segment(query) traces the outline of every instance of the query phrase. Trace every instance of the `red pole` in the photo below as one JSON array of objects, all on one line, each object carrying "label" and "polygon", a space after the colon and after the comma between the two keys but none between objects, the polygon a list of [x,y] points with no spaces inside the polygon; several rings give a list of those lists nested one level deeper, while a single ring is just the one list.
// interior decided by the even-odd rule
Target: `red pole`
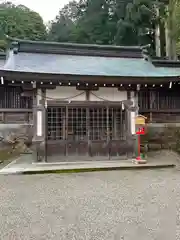
[{"label": "red pole", "polygon": [[140,151],[140,135],[138,135],[138,155],[136,159],[139,160],[141,160]]}]

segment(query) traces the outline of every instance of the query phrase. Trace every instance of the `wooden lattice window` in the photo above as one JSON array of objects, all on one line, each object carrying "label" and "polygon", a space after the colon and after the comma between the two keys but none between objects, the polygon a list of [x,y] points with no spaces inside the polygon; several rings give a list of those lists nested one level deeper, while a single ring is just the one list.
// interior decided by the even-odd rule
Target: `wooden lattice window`
[{"label": "wooden lattice window", "polygon": [[120,140],[124,139],[126,130],[125,125],[125,112],[121,109],[123,108],[91,107],[48,107],[47,122],[48,140],[72,140],[77,141],[82,140],[86,141],[87,140],[95,141],[104,140]]},{"label": "wooden lattice window", "polygon": [[152,90],[140,91],[138,95],[138,101],[140,112],[144,110],[168,110],[174,109],[174,110],[178,109],[179,111],[180,107],[180,96],[179,92],[174,90],[169,89],[167,90]]},{"label": "wooden lattice window", "polygon": [[31,109],[32,107],[32,97],[25,97],[21,96],[22,91],[20,87],[12,87],[9,86],[5,87],[0,87],[0,108],[11,109],[9,108],[18,109]]}]

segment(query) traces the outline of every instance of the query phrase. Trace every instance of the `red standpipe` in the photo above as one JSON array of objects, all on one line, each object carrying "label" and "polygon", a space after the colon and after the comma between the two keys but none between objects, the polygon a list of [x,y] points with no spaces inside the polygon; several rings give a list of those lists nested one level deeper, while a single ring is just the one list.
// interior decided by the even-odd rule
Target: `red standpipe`
[{"label": "red standpipe", "polygon": [[140,147],[140,135],[138,135],[138,157],[137,155],[136,160],[141,160]]}]

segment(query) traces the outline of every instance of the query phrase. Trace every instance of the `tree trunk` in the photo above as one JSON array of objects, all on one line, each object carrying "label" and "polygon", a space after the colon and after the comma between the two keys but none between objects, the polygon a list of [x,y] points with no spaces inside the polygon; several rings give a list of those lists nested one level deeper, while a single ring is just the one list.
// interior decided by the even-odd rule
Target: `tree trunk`
[{"label": "tree trunk", "polygon": [[168,14],[167,18],[165,20],[165,24],[166,42],[166,55],[168,59],[175,60],[177,59],[176,50],[176,30],[175,17],[176,17],[174,13],[176,12],[174,11],[176,6],[176,0],[170,0],[169,4],[166,9]]},{"label": "tree trunk", "polygon": [[[155,46],[156,51],[156,55],[157,57],[161,57],[161,48],[160,33],[160,26],[158,22],[155,27],[155,44],[156,48]],[[159,17],[159,10],[156,6],[156,16]]]}]

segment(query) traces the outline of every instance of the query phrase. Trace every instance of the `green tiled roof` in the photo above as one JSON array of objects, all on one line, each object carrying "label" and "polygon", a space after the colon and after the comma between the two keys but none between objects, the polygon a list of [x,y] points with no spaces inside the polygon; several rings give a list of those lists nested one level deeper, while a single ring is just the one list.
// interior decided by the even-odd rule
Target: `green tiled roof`
[{"label": "green tiled roof", "polygon": [[82,75],[93,76],[97,76],[136,77],[155,77],[180,76],[180,68],[172,68],[156,67],[149,61],[145,60],[142,58],[123,58],[109,57],[87,56],[68,55],[54,54],[49,54],[31,53],[19,52],[19,53],[12,55],[5,66],[4,70],[9,70],[29,72],[47,73],[62,74]]}]

